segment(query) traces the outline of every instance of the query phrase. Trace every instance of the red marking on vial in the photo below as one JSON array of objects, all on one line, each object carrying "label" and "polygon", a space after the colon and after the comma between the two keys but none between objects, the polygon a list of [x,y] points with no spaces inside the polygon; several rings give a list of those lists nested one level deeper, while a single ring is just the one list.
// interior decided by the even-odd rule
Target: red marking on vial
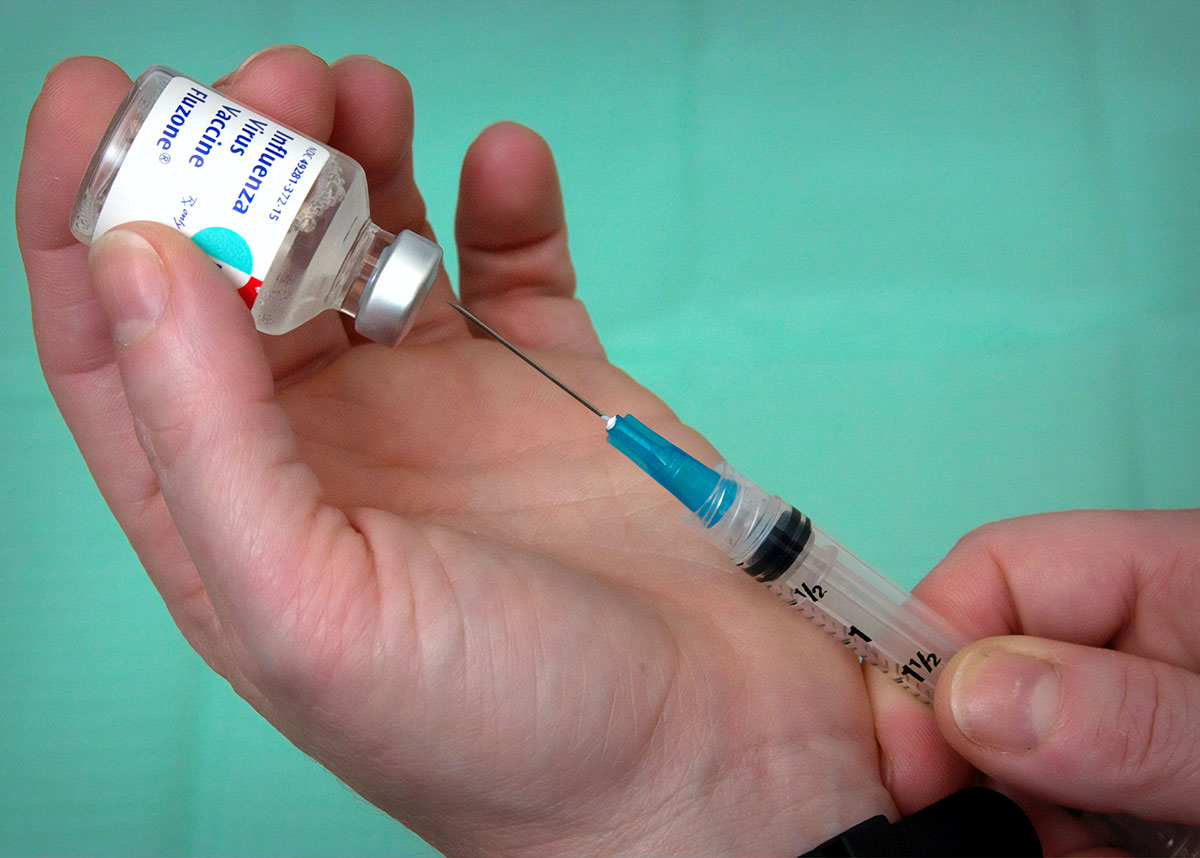
[{"label": "red marking on vial", "polygon": [[259,292],[262,286],[262,281],[254,277],[250,277],[246,284],[239,288],[238,291],[248,308],[252,308]]}]

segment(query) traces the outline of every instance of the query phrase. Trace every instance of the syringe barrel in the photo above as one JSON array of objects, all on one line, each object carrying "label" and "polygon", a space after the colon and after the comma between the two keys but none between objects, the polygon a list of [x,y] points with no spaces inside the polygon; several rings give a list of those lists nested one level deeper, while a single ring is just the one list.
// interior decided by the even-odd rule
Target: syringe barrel
[{"label": "syringe barrel", "polygon": [[966,642],[928,607],[872,569],[785,502],[767,494],[724,463],[718,469],[721,479],[714,493],[736,491],[733,501],[713,498],[702,508],[725,513],[695,519],[696,528],[726,553],[730,559],[873,666],[929,704],[942,665]]},{"label": "syringe barrel", "polygon": [[932,702],[933,689],[944,663],[965,644],[925,605],[883,577],[815,526],[808,547],[770,587],[803,613],[813,612],[814,618],[843,643],[928,704]]}]

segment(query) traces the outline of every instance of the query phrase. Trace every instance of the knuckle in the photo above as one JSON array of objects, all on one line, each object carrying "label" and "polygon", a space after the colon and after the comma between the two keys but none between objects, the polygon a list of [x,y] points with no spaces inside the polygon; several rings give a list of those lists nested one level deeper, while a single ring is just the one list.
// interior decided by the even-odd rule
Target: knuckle
[{"label": "knuckle", "polygon": [[1117,770],[1124,781],[1141,781],[1154,766],[1157,756],[1156,743],[1161,742],[1163,732],[1170,727],[1157,724],[1161,718],[1171,718],[1161,701],[1161,691],[1151,673],[1138,671],[1124,670],[1121,674],[1118,701],[1114,722],[1114,753]]},{"label": "knuckle", "polygon": [[144,417],[138,415],[135,419],[135,429],[142,447],[156,471],[170,469],[179,459],[181,452],[189,448],[193,430],[193,423],[187,419],[177,419],[169,422],[163,421],[150,422]]},{"label": "knuckle", "polygon": [[951,548],[949,554],[960,559],[978,559],[993,560],[996,547],[1002,543],[1005,534],[1011,529],[1011,525],[1004,521],[994,521],[977,526],[960,537]]},{"label": "knuckle", "polygon": [[1112,721],[1114,740],[1111,744],[1115,773],[1123,783],[1147,787],[1175,780],[1186,765],[1194,748],[1194,740],[1190,735],[1190,713],[1186,695],[1179,695],[1174,684],[1155,669],[1144,669],[1145,665],[1128,666],[1120,672],[1116,711]]},{"label": "knuckle", "polygon": [[180,385],[168,388],[160,393],[152,408],[141,408],[135,414],[135,428],[141,444],[156,469],[169,469],[177,463],[181,457],[201,443],[200,418],[206,406],[202,399],[194,394],[190,385]]}]

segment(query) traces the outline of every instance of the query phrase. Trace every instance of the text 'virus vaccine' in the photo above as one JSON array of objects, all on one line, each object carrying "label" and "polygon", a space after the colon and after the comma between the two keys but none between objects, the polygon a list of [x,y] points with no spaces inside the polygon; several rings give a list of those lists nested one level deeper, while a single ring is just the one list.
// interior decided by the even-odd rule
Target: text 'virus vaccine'
[{"label": "text 'virus vaccine'", "polygon": [[438,271],[443,253],[436,244],[408,230],[394,236],[370,221],[366,174],[354,160],[169,69],[154,65],[138,77],[118,109],[85,174],[72,211],[71,230],[78,239],[89,244],[114,226],[139,219],[175,226],[204,250],[229,278],[251,310],[257,329],[274,335],[290,331],[327,309],[337,309],[355,318],[356,332],[391,347],[407,332]]}]

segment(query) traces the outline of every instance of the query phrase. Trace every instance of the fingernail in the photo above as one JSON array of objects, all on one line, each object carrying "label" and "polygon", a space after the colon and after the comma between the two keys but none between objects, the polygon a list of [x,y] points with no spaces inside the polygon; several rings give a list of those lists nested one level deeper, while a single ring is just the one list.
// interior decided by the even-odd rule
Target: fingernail
[{"label": "fingernail", "polygon": [[343,56],[330,63],[330,67],[333,68],[345,64],[356,62],[363,62],[382,63],[378,58],[373,55],[365,53],[355,53]]},{"label": "fingernail", "polygon": [[140,341],[156,327],[166,308],[168,291],[164,269],[160,258],[152,246],[137,233],[118,228],[106,232],[93,244],[89,257],[94,281],[98,296],[109,321],[113,340],[119,347],[126,348]]},{"label": "fingernail", "polygon": [[969,740],[990,749],[1011,752],[1032,751],[1046,738],[1058,717],[1060,698],[1059,676],[1053,665],[1046,661],[997,646],[969,653],[955,672],[950,689],[951,712],[958,727]]},{"label": "fingernail", "polygon": [[298,45],[282,44],[269,46],[253,53],[248,56],[231,72],[221,77],[213,83],[214,88],[227,86],[233,83],[252,63],[265,54],[275,51],[281,51],[301,50],[307,53],[307,49]]}]

